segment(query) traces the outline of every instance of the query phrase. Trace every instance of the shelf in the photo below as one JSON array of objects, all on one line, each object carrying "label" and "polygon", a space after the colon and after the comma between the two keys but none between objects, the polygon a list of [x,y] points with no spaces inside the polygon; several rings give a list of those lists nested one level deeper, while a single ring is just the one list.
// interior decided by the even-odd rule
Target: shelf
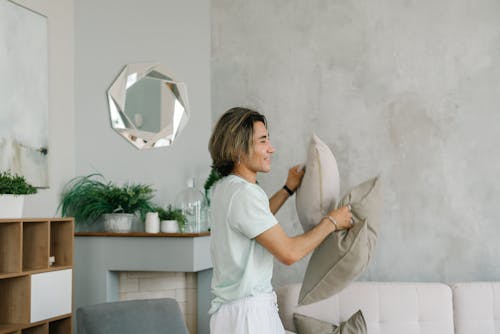
[{"label": "shelf", "polygon": [[22,242],[23,250],[23,271],[25,271],[48,268],[49,250],[49,221],[24,221],[22,226],[23,234]]},{"label": "shelf", "polygon": [[50,250],[49,255],[55,257],[54,267],[58,267],[73,266],[73,249],[66,246],[73,244],[74,233],[72,221],[50,221]]},{"label": "shelf", "polygon": [[66,334],[71,333],[72,326],[72,322],[71,317],[66,317],[68,318],[65,318],[49,322],[49,334]]},{"label": "shelf", "polygon": [[31,323],[20,323],[4,325],[0,325],[0,334],[68,334],[72,332],[72,315],[70,314],[60,316],[56,317],[43,321]]},{"label": "shelf", "polygon": [[20,332],[16,330],[20,327],[20,324],[10,324],[8,325],[0,325],[0,334],[19,334]]},{"label": "shelf", "polygon": [[23,329],[21,332],[23,334],[48,334],[49,332],[49,325],[46,323],[44,323],[39,325]]},{"label": "shelf", "polygon": [[26,276],[30,274],[26,272],[15,272],[17,273],[12,273],[0,274],[0,279],[10,278],[15,277],[17,277]]},{"label": "shelf", "polygon": [[21,263],[22,261],[21,256],[22,252],[21,237],[21,222],[0,222],[0,277],[4,274],[15,273],[21,272]]},{"label": "shelf", "polygon": [[[72,266],[52,266],[47,269],[40,269],[27,271],[22,274],[25,275],[29,275],[47,272],[56,271],[67,269],[72,269]],[[16,275],[19,276],[21,275]]]},{"label": "shelf", "polygon": [[[0,219],[0,334],[72,334],[72,284],[74,232],[73,218],[23,218],[19,219]],[[49,255],[55,256],[55,263],[49,267]],[[63,310],[56,309],[60,300],[65,302]],[[64,281],[55,279],[64,276]]]},{"label": "shelf", "polygon": [[0,323],[2,326],[29,322],[30,288],[30,276],[23,276],[21,277],[8,278],[0,280]]},{"label": "shelf", "polygon": [[125,233],[103,232],[77,232],[73,235],[80,237],[188,237],[192,238],[195,237],[199,237],[210,236],[210,232],[192,233],[156,233],[134,232]]}]

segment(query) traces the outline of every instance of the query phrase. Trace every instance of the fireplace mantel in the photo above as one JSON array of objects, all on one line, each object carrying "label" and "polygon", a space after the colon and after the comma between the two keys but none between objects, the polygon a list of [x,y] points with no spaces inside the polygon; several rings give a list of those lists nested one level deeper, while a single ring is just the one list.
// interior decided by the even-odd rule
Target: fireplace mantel
[{"label": "fireplace mantel", "polygon": [[210,243],[210,233],[192,234],[163,234],[127,233],[77,232],[75,236],[74,287],[74,304],[75,310],[80,306],[119,300],[119,272],[130,271],[197,272],[198,324],[198,334],[208,333],[208,317],[207,313],[210,299],[211,262],[209,249]]}]

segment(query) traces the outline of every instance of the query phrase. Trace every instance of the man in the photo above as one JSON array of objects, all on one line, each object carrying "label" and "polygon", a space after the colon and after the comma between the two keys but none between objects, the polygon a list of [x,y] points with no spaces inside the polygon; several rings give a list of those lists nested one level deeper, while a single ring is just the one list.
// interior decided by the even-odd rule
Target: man
[{"label": "man", "polygon": [[226,111],[217,122],[209,142],[209,149],[213,162],[213,167],[223,178],[217,182],[211,194],[212,233],[211,250],[213,269],[212,291],[214,295],[210,309],[211,319],[210,326],[212,334],[283,334],[284,330],[278,315],[275,295],[271,283],[273,267],[273,256],[286,265],[295,263],[313,250],[331,233],[337,230],[350,228],[352,224],[352,215],[348,206],[332,211],[319,222],[316,227],[304,234],[290,238],[278,223],[274,215],[300,185],[304,172],[296,166],[290,169],[285,185],[269,199],[256,182],[257,173],[261,172],[268,173],[271,169],[271,158],[276,149],[270,144],[266,118],[261,114],[250,109],[237,107]]}]

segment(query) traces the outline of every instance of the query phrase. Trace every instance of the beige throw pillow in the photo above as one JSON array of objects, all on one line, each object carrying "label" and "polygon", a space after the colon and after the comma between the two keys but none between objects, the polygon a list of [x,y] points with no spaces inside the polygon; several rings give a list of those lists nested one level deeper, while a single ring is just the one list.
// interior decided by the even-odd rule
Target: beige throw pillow
[{"label": "beige throw pillow", "polygon": [[381,205],[381,196],[378,176],[353,188],[341,201],[338,207],[351,203],[353,216],[355,223],[351,229],[333,233],[324,240],[314,251],[308,264],[299,296],[299,305],[305,305],[325,299],[339,292],[343,289],[366,269],[375,247],[379,222]]},{"label": "beige throw pillow", "polygon": [[339,326],[334,325],[328,322],[303,315],[294,313],[293,317],[295,326],[298,334],[367,334],[367,328],[365,320],[361,310],[359,310],[351,316],[347,321],[341,322]]},{"label": "beige throw pillow", "polygon": [[305,174],[296,195],[296,207],[298,216],[305,233],[320,222],[321,218],[327,214],[338,203],[340,196],[340,186],[338,166],[335,158],[328,146],[315,135],[313,135],[308,149]]}]

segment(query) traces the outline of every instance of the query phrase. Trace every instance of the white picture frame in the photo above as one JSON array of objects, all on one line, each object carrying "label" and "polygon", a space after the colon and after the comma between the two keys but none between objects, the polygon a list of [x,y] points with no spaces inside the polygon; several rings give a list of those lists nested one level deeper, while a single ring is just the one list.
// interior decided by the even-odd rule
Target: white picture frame
[{"label": "white picture frame", "polygon": [[45,188],[49,186],[48,156],[49,152],[48,127],[48,44],[47,17],[8,0],[0,0],[0,171],[9,170],[13,173],[24,176],[33,186]]}]

